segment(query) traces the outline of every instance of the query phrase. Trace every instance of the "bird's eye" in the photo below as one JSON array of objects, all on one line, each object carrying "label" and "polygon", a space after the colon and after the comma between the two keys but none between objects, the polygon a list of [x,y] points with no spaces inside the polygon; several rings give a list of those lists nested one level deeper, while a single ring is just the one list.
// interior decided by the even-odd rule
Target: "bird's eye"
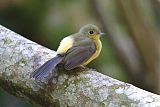
[{"label": "bird's eye", "polygon": [[91,30],[90,32],[89,30],[89,34],[94,34],[94,31]]}]

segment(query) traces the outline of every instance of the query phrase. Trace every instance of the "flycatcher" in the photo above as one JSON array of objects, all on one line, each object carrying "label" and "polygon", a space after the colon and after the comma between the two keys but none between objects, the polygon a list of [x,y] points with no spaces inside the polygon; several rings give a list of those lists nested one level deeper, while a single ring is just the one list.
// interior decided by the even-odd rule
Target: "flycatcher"
[{"label": "flycatcher", "polygon": [[98,57],[101,51],[102,45],[99,37],[105,33],[101,33],[100,29],[96,26],[91,24],[89,24],[84,26],[79,30],[79,32],[66,37],[62,39],[59,46],[57,50],[57,55],[53,58],[48,61],[39,68],[32,73],[31,76],[32,77],[39,80],[46,78],[55,71],[57,65],[61,63],[63,63],[65,69],[67,70],[71,70],[77,67],[86,65],[92,61],[94,59]]}]

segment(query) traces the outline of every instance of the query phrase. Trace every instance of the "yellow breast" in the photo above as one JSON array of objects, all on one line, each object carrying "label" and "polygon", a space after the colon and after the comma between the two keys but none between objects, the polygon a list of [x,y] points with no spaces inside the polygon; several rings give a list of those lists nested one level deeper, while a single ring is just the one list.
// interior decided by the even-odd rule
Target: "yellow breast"
[{"label": "yellow breast", "polygon": [[99,38],[95,39],[93,39],[95,43],[96,47],[97,48],[95,53],[92,55],[90,59],[83,64],[81,65],[86,65],[99,56],[100,52],[101,52],[102,46],[101,42]]}]

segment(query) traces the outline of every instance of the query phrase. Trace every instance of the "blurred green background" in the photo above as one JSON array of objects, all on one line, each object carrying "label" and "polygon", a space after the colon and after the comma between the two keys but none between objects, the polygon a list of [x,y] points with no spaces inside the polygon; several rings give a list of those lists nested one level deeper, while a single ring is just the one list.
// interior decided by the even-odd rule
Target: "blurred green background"
[{"label": "blurred green background", "polygon": [[[122,81],[130,83],[136,86],[155,93],[160,93],[160,55],[159,51],[160,37],[159,39],[160,31],[160,1],[158,0],[94,0],[27,0],[0,0],[0,24],[18,33],[27,38],[51,49],[56,50],[59,44],[60,40],[64,37],[74,33],[78,31],[80,27],[86,24],[90,23],[95,24],[107,34],[101,38],[103,44],[103,48],[100,57],[98,58],[90,64],[88,66],[96,69],[104,74]],[[0,92],[0,107],[32,107],[32,105],[17,98],[8,94],[2,90]]]}]

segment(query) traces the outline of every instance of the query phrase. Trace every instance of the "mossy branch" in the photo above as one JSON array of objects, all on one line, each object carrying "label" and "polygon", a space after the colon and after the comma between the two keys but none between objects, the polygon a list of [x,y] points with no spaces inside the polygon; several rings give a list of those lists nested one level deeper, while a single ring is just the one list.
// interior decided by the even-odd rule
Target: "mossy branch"
[{"label": "mossy branch", "polygon": [[146,91],[138,88],[130,84],[119,81],[111,78],[95,71],[91,69],[77,69],[73,71],[69,72],[63,71],[63,69],[58,71],[54,76],[52,81],[48,84],[44,84],[36,82],[33,78],[31,80],[29,77],[31,72],[32,72],[39,67],[45,62],[55,56],[56,54],[55,52],[37,44],[7,29],[0,25],[0,87],[9,93],[17,97],[19,97],[27,101],[46,107],[66,107],[70,106],[75,107],[109,107],[107,106],[113,107],[128,106],[126,107],[133,106],[133,107],[142,106],[154,107],[160,105],[160,96]]}]

